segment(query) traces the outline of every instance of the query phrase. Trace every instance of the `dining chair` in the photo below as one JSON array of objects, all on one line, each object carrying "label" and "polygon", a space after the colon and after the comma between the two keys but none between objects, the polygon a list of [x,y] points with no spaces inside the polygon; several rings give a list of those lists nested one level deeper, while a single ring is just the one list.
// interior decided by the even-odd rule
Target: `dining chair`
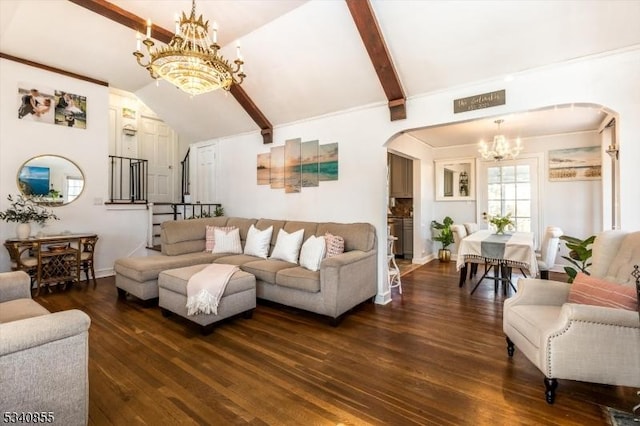
[{"label": "dining chair", "polygon": [[87,284],[89,281],[89,271],[90,271],[94,286],[96,289],[97,283],[95,276],[94,263],[94,256],[95,248],[97,243],[98,237],[92,237],[82,238],[80,241],[81,254],[80,255],[80,268],[84,271],[86,278]]},{"label": "dining chair", "polygon": [[30,277],[32,287],[36,279],[37,275],[38,258],[36,253],[34,253],[33,244],[5,243],[3,244],[9,253],[11,264],[11,271],[25,271]]},{"label": "dining chair", "polygon": [[563,231],[558,227],[548,226],[545,230],[541,244],[541,249],[537,261],[541,279],[549,280],[549,271],[554,267],[557,254],[559,250],[559,244],[560,238],[563,234]]},{"label": "dining chair", "polygon": [[474,223],[466,222],[468,223],[463,223],[464,226],[468,235],[472,234],[476,232],[480,229],[480,227],[478,223]]},{"label": "dining chair", "polygon": [[[451,227],[454,239],[454,243],[456,246],[457,251],[460,247],[460,243],[468,234],[468,229],[466,224],[462,225],[458,224],[453,224]],[[469,271],[469,277],[475,276],[477,272],[477,268],[479,261],[467,261],[466,265]],[[461,288],[464,282],[462,281],[458,284]]]}]

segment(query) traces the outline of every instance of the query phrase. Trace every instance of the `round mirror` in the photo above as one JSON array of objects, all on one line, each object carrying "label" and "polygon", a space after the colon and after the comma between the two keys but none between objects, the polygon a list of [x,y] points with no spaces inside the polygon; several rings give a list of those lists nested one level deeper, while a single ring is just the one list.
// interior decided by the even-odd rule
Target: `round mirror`
[{"label": "round mirror", "polygon": [[51,206],[65,205],[79,197],[84,187],[84,177],[82,172],[76,164],[64,157],[53,155],[44,155],[28,159],[18,171],[17,184],[21,193],[26,196],[38,196],[45,203]]}]

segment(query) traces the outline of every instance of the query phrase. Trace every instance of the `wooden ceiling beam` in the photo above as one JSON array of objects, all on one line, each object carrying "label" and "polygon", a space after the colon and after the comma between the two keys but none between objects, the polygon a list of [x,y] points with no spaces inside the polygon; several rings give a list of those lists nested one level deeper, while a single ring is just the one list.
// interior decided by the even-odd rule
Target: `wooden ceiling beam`
[{"label": "wooden ceiling beam", "polygon": [[[68,0],[75,4],[107,18],[122,25],[144,34],[146,31],[146,20],[107,1],[103,0]],[[233,84],[230,91],[236,100],[260,128],[264,144],[273,143],[273,127],[270,122],[240,85]],[[152,23],[151,33],[153,38],[166,44],[170,41],[174,34],[170,31]]]},{"label": "wooden ceiling beam", "polygon": [[388,101],[391,121],[406,119],[406,98],[403,89],[373,10],[369,0],[345,0],[380,81]]}]

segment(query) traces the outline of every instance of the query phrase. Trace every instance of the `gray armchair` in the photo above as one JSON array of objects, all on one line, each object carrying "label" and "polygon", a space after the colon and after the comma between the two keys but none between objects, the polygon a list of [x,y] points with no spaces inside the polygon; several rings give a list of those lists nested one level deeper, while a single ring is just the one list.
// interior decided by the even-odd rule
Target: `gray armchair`
[{"label": "gray armchair", "polygon": [[0,412],[52,412],[55,424],[74,425],[86,425],[88,420],[88,330],[91,319],[80,310],[73,310],[51,313],[31,299],[30,278],[24,271],[0,273],[0,384]]},{"label": "gray armchair", "polygon": [[[613,385],[640,387],[640,317],[638,312],[627,310],[596,306],[567,303],[571,285],[563,282],[535,279],[520,279],[518,283],[518,294],[504,302],[503,329],[507,337],[508,356],[513,357],[515,345],[545,376],[545,395],[548,403],[554,403],[557,379],[567,379]],[[592,248],[593,252],[591,275],[630,286],[637,286],[632,274],[635,265],[640,265],[640,232],[629,233],[622,231],[606,231],[597,236]]]}]

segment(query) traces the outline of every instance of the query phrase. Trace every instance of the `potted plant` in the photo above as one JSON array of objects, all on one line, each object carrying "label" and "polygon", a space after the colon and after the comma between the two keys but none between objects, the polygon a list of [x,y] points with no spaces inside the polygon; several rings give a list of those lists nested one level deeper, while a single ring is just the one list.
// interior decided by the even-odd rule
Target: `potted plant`
[{"label": "potted plant", "polygon": [[18,223],[16,234],[19,239],[23,239],[28,238],[31,232],[31,228],[30,224],[33,222],[43,225],[49,220],[60,220],[55,214],[38,203],[38,197],[26,197],[20,194],[16,196],[8,195],[7,199],[10,203],[10,207],[4,211],[0,212],[0,219],[9,222],[14,222]]},{"label": "potted plant", "polygon": [[595,235],[593,235],[584,240],[566,235],[564,235],[559,238],[564,241],[566,246],[570,251],[568,256],[561,256],[579,269],[577,270],[570,266],[565,266],[564,269],[568,276],[568,283],[572,283],[577,275],[578,270],[588,275],[590,275],[588,269],[592,264],[588,261],[592,256],[592,250],[589,246],[595,241]]},{"label": "potted plant", "polygon": [[452,219],[448,216],[446,216],[441,224],[434,220],[431,223],[431,227],[439,231],[438,235],[434,236],[433,239],[442,243],[442,247],[438,253],[438,257],[441,262],[449,262],[451,258],[451,254],[449,249],[447,247],[452,244],[453,244],[454,240],[453,233],[450,226],[454,223]]},{"label": "potted plant", "polygon": [[217,217],[225,215],[224,214],[224,208],[220,205],[215,207],[214,215]]}]

